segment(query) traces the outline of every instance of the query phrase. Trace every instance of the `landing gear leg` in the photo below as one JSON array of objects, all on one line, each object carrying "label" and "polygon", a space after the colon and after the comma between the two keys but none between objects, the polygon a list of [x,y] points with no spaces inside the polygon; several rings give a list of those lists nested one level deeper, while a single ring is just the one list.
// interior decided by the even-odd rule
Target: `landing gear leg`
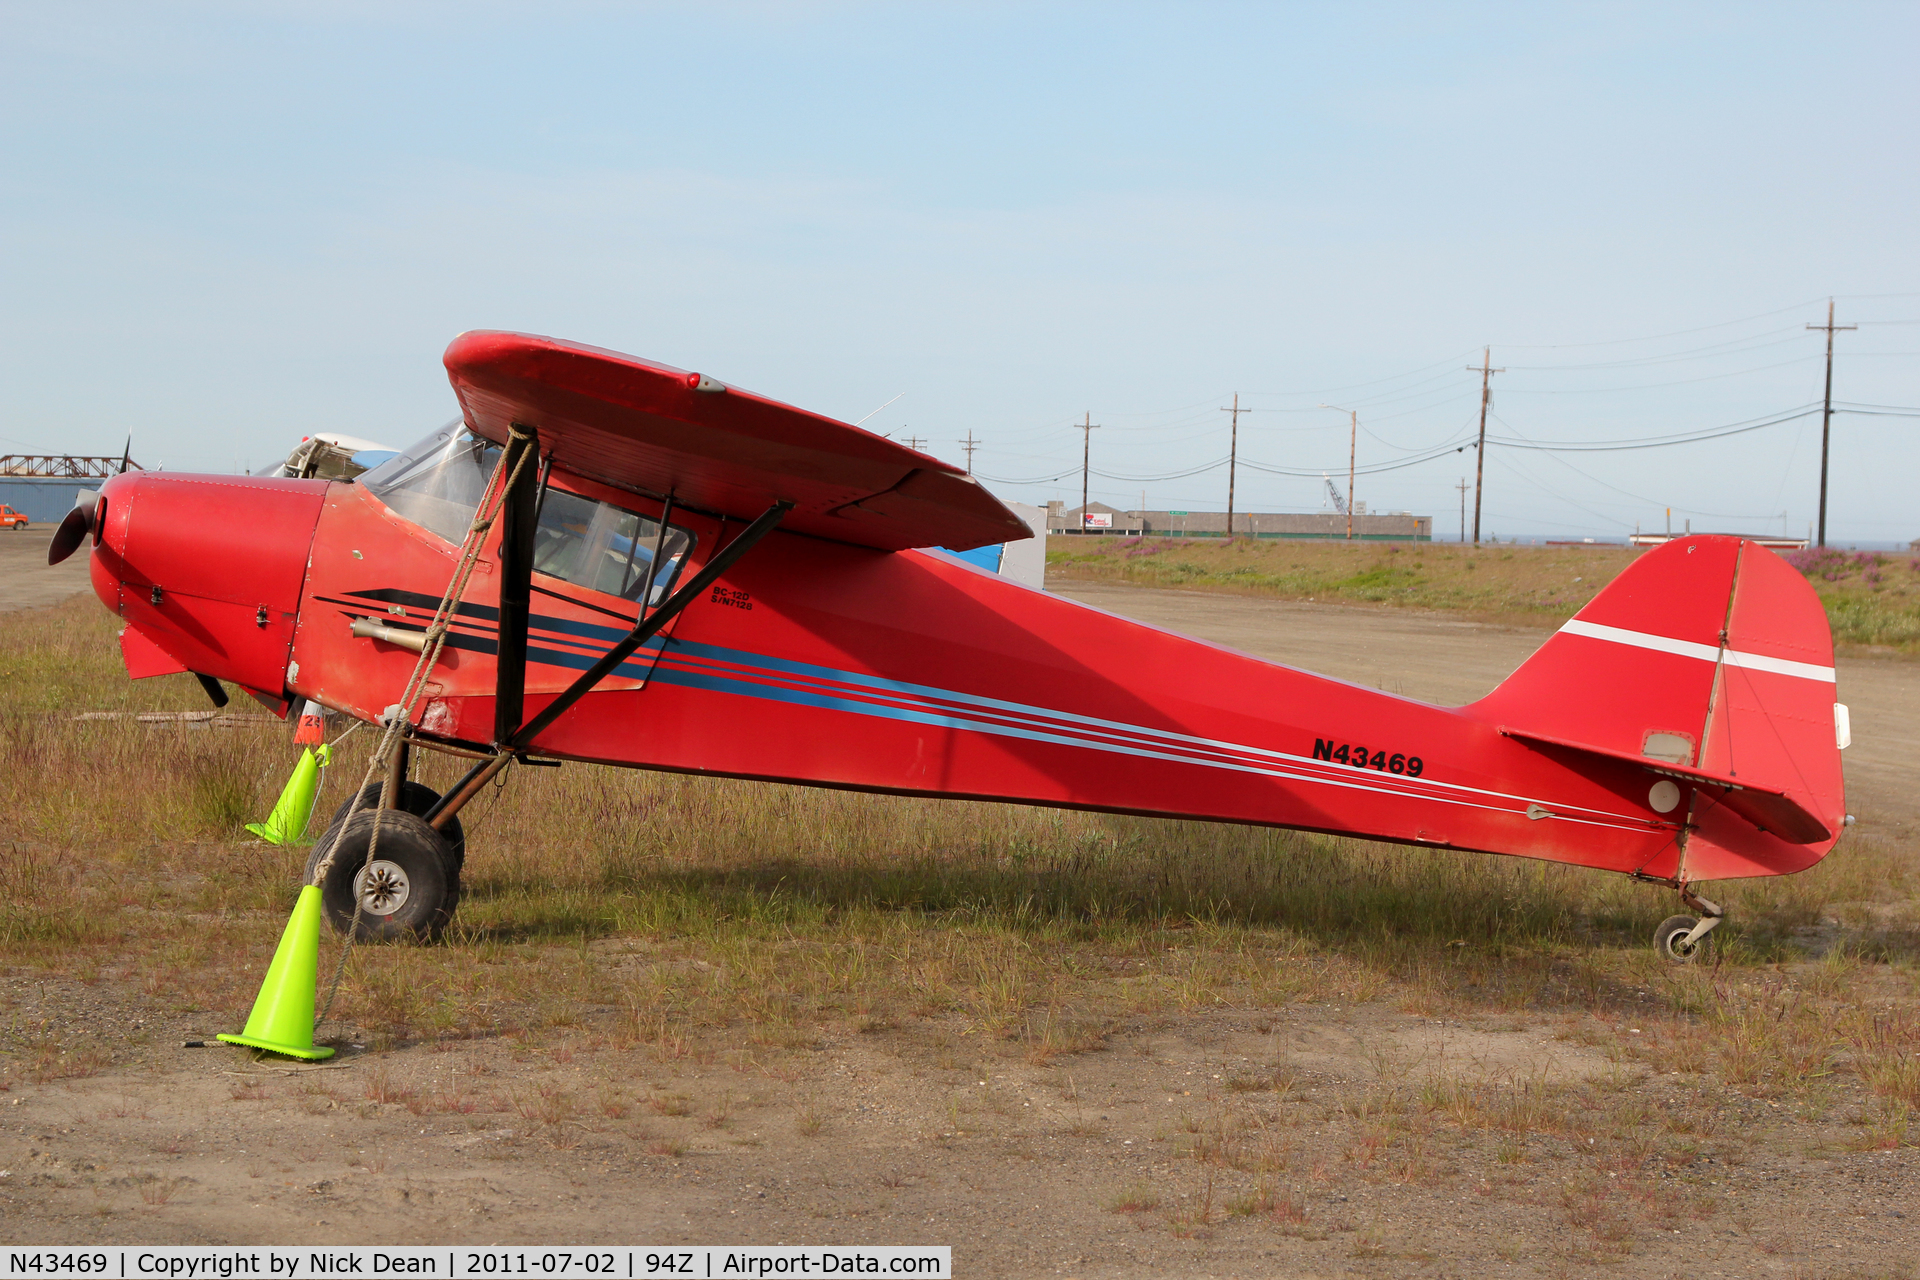
[{"label": "landing gear leg", "polygon": [[1689,908],[1700,913],[1699,917],[1676,915],[1662,922],[1655,932],[1654,947],[1661,957],[1674,963],[1694,963],[1711,954],[1708,936],[1725,918],[1724,910],[1716,904],[1693,893],[1689,886],[1683,884],[1678,887],[1682,901]]},{"label": "landing gear leg", "polygon": [[387,775],[379,796],[378,807],[383,809],[404,808],[401,797],[406,787],[410,768],[410,743],[407,728],[403,726],[394,748],[393,756],[389,763]]}]

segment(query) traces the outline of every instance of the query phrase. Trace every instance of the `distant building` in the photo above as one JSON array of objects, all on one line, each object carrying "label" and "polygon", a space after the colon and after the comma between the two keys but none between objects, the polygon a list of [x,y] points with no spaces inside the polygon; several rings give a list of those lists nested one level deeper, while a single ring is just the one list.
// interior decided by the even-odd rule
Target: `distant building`
[{"label": "distant building", "polygon": [[[1705,536],[1735,536],[1773,550],[1805,550],[1810,544],[1808,538],[1772,537],[1761,535],[1729,534]],[[1656,547],[1677,539],[1694,536],[1690,534],[1677,535],[1669,534],[1636,534],[1629,536],[1628,545],[1638,548]]]},{"label": "distant building", "polygon": [[126,456],[35,455],[13,454],[0,456],[0,502],[27,516],[31,523],[59,524],[76,504],[93,501],[93,493],[104,480],[129,467],[139,470],[139,464]]},{"label": "distant building", "polygon": [[[1221,511],[1124,511],[1096,502],[1084,508],[1066,508],[1062,501],[1048,503],[1048,533],[1053,534],[1094,534],[1128,536],[1218,538],[1226,535],[1226,514]],[[1235,512],[1234,536],[1267,539],[1345,539],[1349,516],[1336,512],[1310,513]],[[1368,513],[1362,510],[1352,516],[1352,534],[1355,540],[1386,541],[1432,541],[1432,518],[1406,512]]]},{"label": "distant building", "polygon": [[65,477],[9,475],[0,472],[0,502],[10,506],[26,515],[35,524],[58,524],[86,493],[88,502],[92,500],[87,490],[105,482],[98,480],[88,481]]},{"label": "distant building", "polygon": [[1049,534],[1080,532],[1138,537],[1142,532],[1141,514],[1137,512],[1126,512],[1098,502],[1088,504],[1084,509],[1077,507],[1067,512],[1062,501],[1052,501],[1047,504],[1047,530]]}]

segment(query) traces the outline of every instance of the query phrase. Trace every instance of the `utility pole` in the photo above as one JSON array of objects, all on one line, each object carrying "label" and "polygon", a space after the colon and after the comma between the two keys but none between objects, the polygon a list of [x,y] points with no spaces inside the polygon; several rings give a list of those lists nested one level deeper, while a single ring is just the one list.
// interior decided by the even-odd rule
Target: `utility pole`
[{"label": "utility pole", "polygon": [[1347,517],[1346,538],[1352,541],[1353,535],[1355,464],[1357,449],[1357,411],[1322,402],[1320,407],[1348,412],[1350,416],[1350,451],[1349,484],[1346,496],[1345,509]]},{"label": "utility pole", "polygon": [[923,438],[915,436],[907,436],[903,442],[908,448],[918,451],[928,442]]},{"label": "utility pole", "polygon": [[970,429],[969,434],[965,440],[958,442],[966,453],[965,471],[971,476],[972,472],[972,457],[979,444],[974,439]]},{"label": "utility pole", "polygon": [[1080,513],[1079,532],[1084,535],[1086,531],[1089,500],[1088,493],[1088,477],[1090,466],[1090,433],[1092,429],[1099,429],[1101,424],[1091,424],[1089,411],[1085,416],[1081,427],[1083,431],[1083,499]]},{"label": "utility pole", "polygon": [[1826,526],[1828,483],[1828,460],[1831,408],[1831,394],[1833,363],[1833,335],[1837,330],[1856,330],[1858,325],[1838,326],[1834,325],[1834,303],[1830,297],[1828,319],[1825,325],[1807,324],[1808,330],[1824,330],[1826,334],[1826,362],[1821,451],[1820,483],[1818,513],[1818,547],[1826,546]]},{"label": "utility pole", "polygon": [[1349,541],[1353,539],[1353,523],[1355,503],[1355,460],[1357,449],[1357,411],[1350,410],[1350,458],[1349,487],[1347,493],[1347,523],[1346,536]]},{"label": "utility pole", "polygon": [[1233,404],[1231,408],[1222,407],[1220,411],[1231,412],[1231,422],[1228,497],[1226,519],[1226,536],[1229,541],[1233,538],[1234,531],[1235,476],[1237,464],[1237,417],[1242,412],[1253,412],[1253,409],[1241,409],[1238,404],[1237,391],[1233,396]]},{"label": "utility pole", "polygon": [[1465,497],[1468,486],[1463,476],[1457,486],[1460,496],[1460,540],[1463,545],[1466,540]]},{"label": "utility pole", "polygon": [[1478,440],[1474,492],[1473,542],[1478,545],[1481,539],[1482,491],[1484,471],[1486,417],[1490,404],[1490,376],[1506,370],[1490,368],[1490,346],[1483,352],[1483,365],[1477,369],[1469,366],[1467,371],[1478,371],[1483,373],[1483,389]]}]

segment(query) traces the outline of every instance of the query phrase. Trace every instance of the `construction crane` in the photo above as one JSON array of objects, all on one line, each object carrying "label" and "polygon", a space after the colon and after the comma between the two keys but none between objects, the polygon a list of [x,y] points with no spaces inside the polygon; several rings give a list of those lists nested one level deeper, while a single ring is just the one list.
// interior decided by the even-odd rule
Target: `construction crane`
[{"label": "construction crane", "polygon": [[1323,473],[1323,481],[1328,496],[1337,512],[1341,514],[1348,514],[1348,504],[1347,499],[1336,484],[1329,476]]}]

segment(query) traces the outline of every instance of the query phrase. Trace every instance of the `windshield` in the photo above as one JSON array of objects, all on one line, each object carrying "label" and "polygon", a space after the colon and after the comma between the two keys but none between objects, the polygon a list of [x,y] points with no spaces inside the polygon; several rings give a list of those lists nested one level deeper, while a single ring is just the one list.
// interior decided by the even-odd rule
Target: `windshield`
[{"label": "windshield", "polygon": [[[634,601],[647,586],[648,569],[658,545],[661,563],[653,578],[649,605],[663,600],[694,542],[690,532],[671,525],[662,544],[659,522],[615,506],[548,486],[542,493],[535,535],[534,570],[592,590]],[[457,544],[464,540],[501,450],[454,423],[361,476],[359,483],[398,515]]]},{"label": "windshield", "polygon": [[499,447],[471,435],[462,423],[454,422],[361,476],[358,481],[394,512],[456,544],[463,543],[500,452]]}]

